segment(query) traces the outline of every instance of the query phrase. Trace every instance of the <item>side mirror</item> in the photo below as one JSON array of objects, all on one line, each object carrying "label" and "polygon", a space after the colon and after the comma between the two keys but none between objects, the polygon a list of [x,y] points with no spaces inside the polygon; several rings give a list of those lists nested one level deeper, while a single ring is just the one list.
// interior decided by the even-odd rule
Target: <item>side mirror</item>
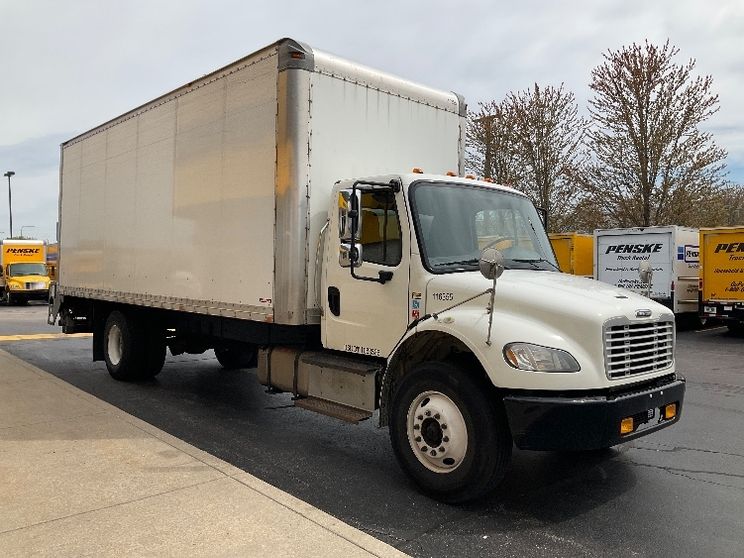
[{"label": "side mirror", "polygon": [[502,253],[498,250],[494,248],[485,248],[481,253],[479,264],[480,271],[484,277],[494,281],[500,277],[504,270],[504,259]]},{"label": "side mirror", "polygon": [[653,273],[652,267],[650,261],[646,260],[640,263],[638,271],[640,279],[642,283],[647,284],[651,283],[652,279]]},{"label": "side mirror", "polygon": [[546,208],[536,207],[539,217],[546,231],[547,231],[548,223],[548,216]]},{"label": "side mirror", "polygon": [[357,268],[361,266],[362,262],[362,245],[355,243],[353,253],[349,243],[341,243],[339,251],[339,265],[344,268],[352,267]]},{"label": "side mirror", "polygon": [[339,236],[342,242],[350,242],[353,234],[355,240],[360,240],[362,227],[361,193],[358,189],[353,196],[351,188],[339,191],[338,198],[338,210]]}]

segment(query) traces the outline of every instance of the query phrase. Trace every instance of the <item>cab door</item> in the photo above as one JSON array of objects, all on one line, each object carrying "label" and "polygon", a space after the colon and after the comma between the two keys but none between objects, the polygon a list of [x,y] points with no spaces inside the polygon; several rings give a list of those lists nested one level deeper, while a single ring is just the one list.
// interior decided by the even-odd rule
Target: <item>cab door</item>
[{"label": "cab door", "polygon": [[[410,237],[405,201],[402,191],[396,192],[390,187],[374,187],[361,185],[357,195],[352,198],[350,190],[341,190],[338,195],[338,209],[331,217],[325,260],[325,273],[322,287],[324,308],[322,322],[322,335],[326,348],[368,356],[387,357],[404,333],[408,323],[409,276],[410,264]],[[358,255],[352,268],[349,210],[358,213],[354,250]]]}]

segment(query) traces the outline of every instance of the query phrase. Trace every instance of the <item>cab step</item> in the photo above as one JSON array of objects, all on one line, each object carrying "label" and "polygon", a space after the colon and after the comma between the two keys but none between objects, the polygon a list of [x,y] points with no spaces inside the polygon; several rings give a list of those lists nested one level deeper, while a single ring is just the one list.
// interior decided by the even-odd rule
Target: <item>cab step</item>
[{"label": "cab step", "polygon": [[295,399],[295,406],[344,421],[349,423],[356,424],[371,417],[373,414],[367,411],[351,407],[330,401],[313,397]]}]

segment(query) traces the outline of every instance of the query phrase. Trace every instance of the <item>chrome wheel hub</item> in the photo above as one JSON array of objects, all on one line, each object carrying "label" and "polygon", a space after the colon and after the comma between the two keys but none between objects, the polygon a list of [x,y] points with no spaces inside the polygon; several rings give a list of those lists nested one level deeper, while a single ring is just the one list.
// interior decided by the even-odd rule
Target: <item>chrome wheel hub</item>
[{"label": "chrome wheel hub", "polygon": [[419,461],[429,470],[439,473],[448,473],[457,468],[465,458],[468,445],[468,433],[464,418],[456,404],[446,395],[437,391],[427,391],[418,395],[412,402],[407,414],[407,433],[411,448]]},{"label": "chrome wheel hub", "polygon": [[121,360],[123,351],[122,348],[123,342],[121,329],[118,325],[114,324],[109,331],[107,343],[107,353],[110,363],[114,366],[118,365]]}]

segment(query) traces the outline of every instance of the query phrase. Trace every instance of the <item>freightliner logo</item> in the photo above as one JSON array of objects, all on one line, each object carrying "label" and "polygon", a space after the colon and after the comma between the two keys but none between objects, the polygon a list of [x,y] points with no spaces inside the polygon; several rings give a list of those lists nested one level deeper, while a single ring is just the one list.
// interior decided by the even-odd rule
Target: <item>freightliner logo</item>
[{"label": "freightliner logo", "polygon": [[614,253],[618,254],[641,253],[655,253],[660,252],[663,247],[663,245],[659,243],[655,244],[629,244],[611,245],[606,248],[605,254]]}]

